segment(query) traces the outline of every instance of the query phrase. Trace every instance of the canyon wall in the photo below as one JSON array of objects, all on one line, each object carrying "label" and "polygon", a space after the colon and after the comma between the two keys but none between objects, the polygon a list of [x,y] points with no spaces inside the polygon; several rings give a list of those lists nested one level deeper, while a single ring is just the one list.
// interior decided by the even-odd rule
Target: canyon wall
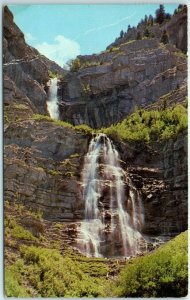
[{"label": "canyon wall", "polygon": [[[58,92],[59,98],[60,118],[64,120],[76,125],[85,123],[94,128],[98,128],[105,127],[120,121],[133,112],[139,107],[145,108],[151,104],[157,102],[159,98],[169,93],[173,93],[183,85],[187,88],[187,56],[180,50],[184,47],[186,39],[184,39],[187,20],[187,12],[183,11],[176,15],[170,20],[160,27],[159,24],[153,26],[148,29],[154,31],[155,38],[144,38],[141,40],[136,40],[135,35],[137,32],[132,36],[128,32],[123,39],[118,39],[118,42],[111,45],[104,51],[98,54],[78,56],[73,64],[74,68],[68,73],[60,83]],[[170,38],[169,44],[160,43],[161,32],[166,28]],[[176,40],[178,36],[180,41]]]},{"label": "canyon wall", "polygon": [[24,34],[22,32],[14,22],[12,14],[6,5],[4,9],[3,24],[3,71],[5,75],[15,82],[16,86],[29,98],[36,108],[39,113],[43,114],[47,114],[46,103],[47,98],[46,89],[47,91],[46,85],[49,80],[48,70],[56,73],[60,74],[64,73],[63,69],[55,63],[41,55],[37,50],[30,46],[25,42]]},{"label": "canyon wall", "polygon": [[[13,15],[5,7],[4,18],[4,142],[5,147],[4,158],[4,190],[5,200],[22,202],[28,209],[41,210],[44,217],[52,221],[60,221],[75,225],[84,218],[84,205],[81,192],[81,172],[83,167],[84,157],[88,150],[90,135],[73,129],[47,118],[35,118],[33,114],[46,113],[46,103],[47,95],[44,88],[49,79],[48,70],[52,64],[47,67],[47,59],[40,56],[37,51],[25,43],[23,34],[13,22]],[[187,60],[180,50],[171,45],[160,44],[157,39],[145,39],[141,41],[134,41],[121,44],[118,49],[112,51],[108,50],[98,55],[84,56],[79,58],[84,65],[91,61],[95,65],[82,68],[75,72],[69,72],[60,83],[59,92],[61,118],[75,124],[87,123],[95,128],[105,126],[120,121],[138,107],[150,108],[159,104],[163,96],[169,93],[169,103],[183,102],[187,92]],[[155,142],[151,144],[141,143],[125,143],[117,139],[113,141],[121,157],[121,164],[128,174],[136,188],[142,193],[142,199],[145,210],[145,222],[143,233],[149,235],[174,235],[187,228],[187,132],[182,132],[177,136],[166,141]]]}]

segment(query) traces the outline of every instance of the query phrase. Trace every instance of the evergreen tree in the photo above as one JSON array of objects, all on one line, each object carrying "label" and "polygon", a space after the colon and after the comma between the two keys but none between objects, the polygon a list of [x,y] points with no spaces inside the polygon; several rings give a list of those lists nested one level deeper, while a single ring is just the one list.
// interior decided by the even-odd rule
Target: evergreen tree
[{"label": "evergreen tree", "polygon": [[169,38],[167,33],[165,29],[162,34],[162,36],[160,42],[164,44],[170,43],[169,42]]},{"label": "evergreen tree", "polygon": [[128,24],[128,28],[127,32],[129,32],[131,30],[131,26],[129,25]]},{"label": "evergreen tree", "polygon": [[161,4],[159,8],[159,9],[156,10],[156,22],[160,24],[162,24],[165,19],[165,12],[164,5]]},{"label": "evergreen tree", "polygon": [[141,33],[138,31],[137,33],[136,40],[141,40],[142,38]]},{"label": "evergreen tree", "polygon": [[148,23],[148,19],[147,15],[145,15],[144,22],[145,25],[149,24]]},{"label": "evergreen tree", "polygon": [[124,31],[122,29],[120,33],[120,38],[123,38],[124,34]]},{"label": "evergreen tree", "polygon": [[180,10],[185,6],[181,4],[180,4],[179,3],[178,10]]},{"label": "evergreen tree", "polygon": [[147,27],[144,32],[144,36],[146,37],[150,37],[150,33]]},{"label": "evergreen tree", "polygon": [[166,13],[165,15],[165,19],[170,20],[171,18],[171,14],[170,13]]},{"label": "evergreen tree", "polygon": [[148,21],[148,25],[151,26],[153,26],[154,22],[153,16],[151,15],[149,15]]}]

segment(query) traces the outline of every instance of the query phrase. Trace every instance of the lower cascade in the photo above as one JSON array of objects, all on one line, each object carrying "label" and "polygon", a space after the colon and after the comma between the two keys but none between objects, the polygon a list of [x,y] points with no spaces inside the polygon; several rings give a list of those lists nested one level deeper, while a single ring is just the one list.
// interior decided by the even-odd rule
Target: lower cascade
[{"label": "lower cascade", "polygon": [[77,246],[80,251],[87,256],[100,257],[127,257],[136,255],[140,250],[140,242],[143,238],[140,232],[144,222],[144,217],[143,208],[140,195],[132,183],[126,172],[121,168],[119,155],[110,139],[104,134],[99,134],[91,140],[88,151],[85,157],[82,178],[82,184],[83,198],[85,205],[85,218],[78,229]]}]

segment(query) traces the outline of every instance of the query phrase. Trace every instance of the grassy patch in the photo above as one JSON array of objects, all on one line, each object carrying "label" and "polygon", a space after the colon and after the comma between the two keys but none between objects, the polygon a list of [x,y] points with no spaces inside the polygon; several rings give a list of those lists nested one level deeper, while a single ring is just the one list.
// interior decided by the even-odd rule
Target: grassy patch
[{"label": "grassy patch", "polygon": [[94,129],[85,124],[83,124],[75,126],[67,122],[66,122],[59,120],[55,120],[50,117],[45,115],[36,114],[31,117],[35,120],[40,121],[46,121],[51,122],[59,126],[68,127],[66,128],[71,128],[77,131],[87,133],[85,134],[89,134],[95,131],[94,130]]},{"label": "grassy patch", "polygon": [[152,253],[143,257],[133,259],[133,260],[128,262],[125,267],[121,272],[117,288],[117,293],[119,297],[183,297],[187,295],[188,281],[188,272],[187,241],[188,239],[187,232],[184,232]]},{"label": "grassy patch", "polygon": [[30,231],[29,231],[25,229],[21,226],[20,225],[16,225],[12,230],[11,234],[13,238],[20,239],[28,240],[31,241],[35,241],[37,240]]},{"label": "grassy patch", "polygon": [[50,117],[45,115],[36,114],[31,117],[35,120],[40,121],[46,121],[51,122],[57,125],[69,128],[73,128],[74,126],[71,124],[70,123],[59,120],[55,120]]},{"label": "grassy patch", "polygon": [[49,170],[48,173],[53,176],[56,176],[61,175],[63,174],[59,171],[53,170]]},{"label": "grassy patch", "polygon": [[53,78],[57,78],[58,76],[59,75],[55,72],[51,72],[53,71],[48,70],[48,73],[49,77],[53,79]]},{"label": "grassy patch", "polygon": [[87,125],[85,124],[80,124],[82,125],[78,125],[73,128],[77,131],[83,132],[87,134],[90,134],[94,132],[94,129],[93,129]]},{"label": "grassy patch", "polygon": [[71,155],[70,154],[70,158],[76,158],[80,157],[80,154],[76,153],[75,153]]},{"label": "grassy patch", "polygon": [[24,110],[29,109],[27,108],[29,107],[24,104],[14,104],[13,107],[20,110]]}]

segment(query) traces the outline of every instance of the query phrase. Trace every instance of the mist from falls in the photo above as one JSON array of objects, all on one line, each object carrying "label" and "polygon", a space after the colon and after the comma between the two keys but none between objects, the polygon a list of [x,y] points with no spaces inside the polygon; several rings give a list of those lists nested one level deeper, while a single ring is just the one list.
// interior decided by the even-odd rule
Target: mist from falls
[{"label": "mist from falls", "polygon": [[48,93],[47,108],[51,118],[54,119],[59,119],[58,101],[57,96],[57,78],[54,78],[50,80],[50,84]]},{"label": "mist from falls", "polygon": [[99,134],[91,140],[88,151],[85,157],[82,179],[83,200],[85,204],[85,219],[81,223],[78,234],[77,243],[78,249],[87,256],[102,257],[124,257],[133,256],[137,254],[139,250],[139,242],[142,238],[140,230],[144,222],[144,217],[141,197],[124,170],[121,168],[119,154],[110,140],[105,134]]}]

